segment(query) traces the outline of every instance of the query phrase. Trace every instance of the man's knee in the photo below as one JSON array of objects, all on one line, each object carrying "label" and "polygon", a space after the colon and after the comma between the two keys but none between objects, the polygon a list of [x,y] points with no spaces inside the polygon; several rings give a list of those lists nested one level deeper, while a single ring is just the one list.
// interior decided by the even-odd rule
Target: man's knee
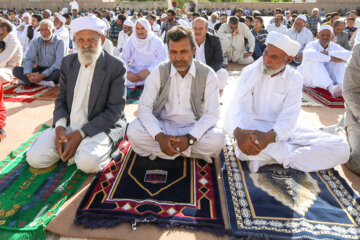
[{"label": "man's knee", "polygon": [[30,147],[28,151],[27,150],[26,160],[29,165],[34,168],[45,168],[49,167],[55,163],[60,159],[52,154],[48,154],[46,151],[42,151],[34,147]]},{"label": "man's knee", "polygon": [[360,175],[360,151],[356,150],[352,150],[350,156],[350,158],[346,164],[350,170],[351,170],[359,175]]},{"label": "man's knee", "polygon": [[19,78],[23,76],[23,67],[17,66],[13,69],[13,75],[17,78]]},{"label": "man's knee", "polygon": [[218,154],[222,149],[225,143],[225,137],[224,133],[221,129],[215,128],[208,132],[207,138],[209,138],[211,144],[209,144],[210,150],[212,152],[216,154]]},{"label": "man's knee", "polygon": [[140,135],[140,134],[144,132],[144,128],[141,123],[139,119],[135,119],[135,120],[131,122],[128,126],[126,134],[129,139],[130,140],[137,139]]},{"label": "man's knee", "polygon": [[76,164],[78,169],[86,173],[95,173],[101,170],[102,170],[99,156],[98,156],[91,152],[84,149],[79,149],[76,154],[74,160]]}]

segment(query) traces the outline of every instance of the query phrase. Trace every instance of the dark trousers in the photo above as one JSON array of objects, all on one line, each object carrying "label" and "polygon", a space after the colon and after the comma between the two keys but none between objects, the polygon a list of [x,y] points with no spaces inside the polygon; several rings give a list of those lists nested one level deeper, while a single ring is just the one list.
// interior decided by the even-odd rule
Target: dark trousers
[{"label": "dark trousers", "polygon": [[[25,85],[32,86],[37,85],[32,83],[31,83],[23,72],[23,67],[19,66],[18,66],[13,69],[13,75],[17,78],[21,80],[27,84]],[[59,69],[55,69],[51,72],[52,73],[43,79],[45,81],[53,81],[56,85],[59,81],[60,75],[60,71]],[[49,67],[43,67],[39,66],[34,68],[32,72],[37,72],[41,73],[47,69]]]}]

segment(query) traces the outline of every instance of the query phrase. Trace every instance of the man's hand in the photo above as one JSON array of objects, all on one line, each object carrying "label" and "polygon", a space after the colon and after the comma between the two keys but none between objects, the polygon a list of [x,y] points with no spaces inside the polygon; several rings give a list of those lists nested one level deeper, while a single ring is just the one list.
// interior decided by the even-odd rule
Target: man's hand
[{"label": "man's hand", "polygon": [[67,161],[74,156],[78,147],[83,139],[79,131],[75,131],[66,136],[67,140],[67,145],[65,149],[65,150],[61,156],[62,161],[66,162]]},{"label": "man's hand", "polygon": [[165,135],[164,133],[160,133],[155,136],[155,140],[159,142],[160,146],[162,152],[169,156],[173,156],[180,153],[180,151],[177,151],[173,145],[179,144],[180,140],[178,137],[171,136],[169,135]]},{"label": "man's hand", "polygon": [[136,73],[137,78],[141,81],[143,81],[150,73],[148,69],[147,69],[140,71],[137,75]]},{"label": "man's hand", "polygon": [[253,52],[246,52],[245,54],[244,52],[243,58],[245,59],[253,55]]},{"label": "man's hand", "polygon": [[127,74],[127,79],[132,82],[136,82],[140,81],[137,75],[132,72],[128,71]]},{"label": "man's hand", "polygon": [[235,36],[239,34],[239,29],[236,29],[233,33],[232,31],[232,36]]},{"label": "man's hand", "polygon": [[34,73],[30,73],[26,74],[27,77],[31,83],[37,83],[44,79],[46,76],[45,74],[41,74],[41,73],[36,72]]},{"label": "man's hand", "polygon": [[303,56],[303,55],[304,54],[300,53],[295,56],[295,60],[298,62],[302,62]]},{"label": "man's hand", "polygon": [[60,157],[60,159],[63,153],[63,144],[67,142],[68,141],[66,135],[66,131],[64,127],[60,126],[58,126],[55,130],[56,135],[55,142],[56,148],[58,153]]},{"label": "man's hand", "polygon": [[179,137],[175,137],[179,139],[179,141],[177,142],[172,142],[172,147],[175,149],[179,148],[177,149],[181,150],[178,152],[182,152],[186,150],[187,148],[188,150],[189,145],[189,141],[187,137],[185,136],[177,136]]},{"label": "man's hand", "polygon": [[242,130],[243,129],[237,128],[236,128],[233,134],[237,142],[237,144],[239,148],[244,154],[249,155],[258,155],[261,151],[261,150],[258,145],[253,142],[257,139],[254,139],[251,132]]},{"label": "man's hand", "polygon": [[331,61],[334,62],[338,63],[343,62],[347,62],[343,60],[335,57],[331,56]]},{"label": "man's hand", "polygon": [[251,131],[252,139],[252,140],[258,147],[258,148],[262,150],[266,148],[269,144],[274,142],[275,140],[275,135],[274,131],[271,130],[267,132],[263,132],[255,130],[253,131]]}]

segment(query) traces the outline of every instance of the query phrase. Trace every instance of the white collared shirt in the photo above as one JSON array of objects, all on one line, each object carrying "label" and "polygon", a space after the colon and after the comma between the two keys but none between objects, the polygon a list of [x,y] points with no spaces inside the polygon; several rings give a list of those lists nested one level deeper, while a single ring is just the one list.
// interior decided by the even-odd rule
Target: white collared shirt
[{"label": "white collared shirt", "polygon": [[87,67],[85,65],[81,64],[75,87],[71,111],[70,116],[70,126],[73,131],[80,129],[88,122],[88,115],[89,97],[95,68],[96,64],[96,61]]},{"label": "white collared shirt", "polygon": [[206,131],[213,127],[215,127],[219,119],[219,112],[220,108],[219,99],[219,82],[216,74],[211,68],[207,78],[204,94],[204,115],[197,121],[192,110],[190,101],[191,95],[191,84],[196,72],[195,64],[192,62],[191,67],[183,79],[172,64],[170,74],[171,80],[169,95],[158,120],[153,114],[153,105],[159,93],[161,84],[158,66],[155,68],[148,77],[147,81],[145,81],[145,86],[138,105],[138,116],[143,125],[153,138],[159,133],[163,131],[160,121],[165,122],[175,128],[180,127],[178,128],[193,126],[189,133],[196,138],[200,139]]},{"label": "white collared shirt", "polygon": [[195,59],[205,64],[206,64],[205,51],[205,45],[206,39],[199,47],[197,43],[195,43],[196,47],[196,52]]}]

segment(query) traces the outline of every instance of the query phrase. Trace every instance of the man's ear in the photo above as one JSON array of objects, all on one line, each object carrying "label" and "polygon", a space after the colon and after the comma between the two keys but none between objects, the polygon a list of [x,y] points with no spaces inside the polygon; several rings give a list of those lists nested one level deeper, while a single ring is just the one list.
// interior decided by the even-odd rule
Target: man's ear
[{"label": "man's ear", "polygon": [[286,66],[287,65],[291,62],[292,62],[293,58],[293,56],[288,56],[288,58],[286,62]]},{"label": "man's ear", "polygon": [[105,40],[106,37],[103,35],[101,35],[102,45],[104,44]]}]

